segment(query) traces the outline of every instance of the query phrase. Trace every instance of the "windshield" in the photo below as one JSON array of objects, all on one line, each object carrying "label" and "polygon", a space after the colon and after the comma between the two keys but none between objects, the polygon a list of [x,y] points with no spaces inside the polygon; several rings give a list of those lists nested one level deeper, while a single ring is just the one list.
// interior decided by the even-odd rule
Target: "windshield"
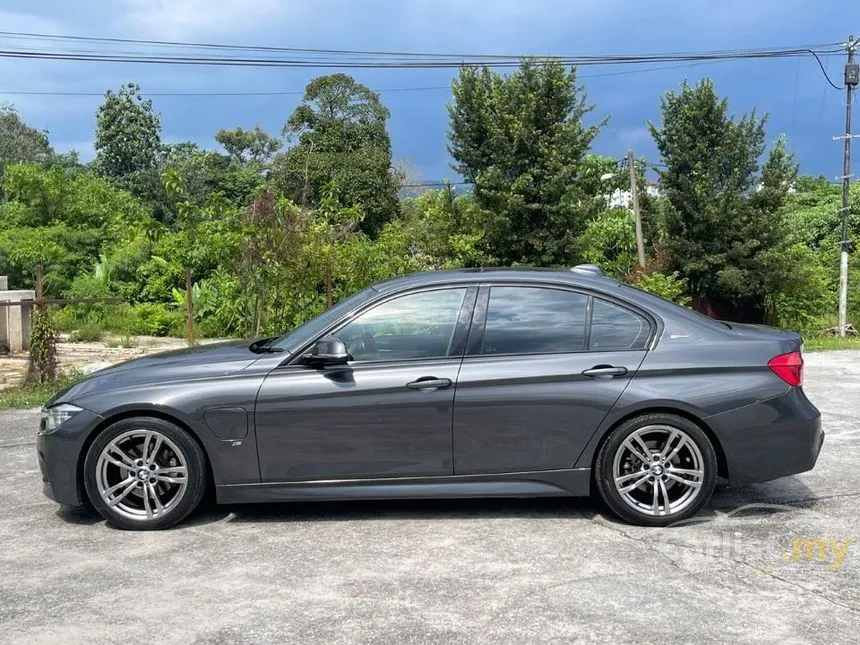
[{"label": "windshield", "polygon": [[273,347],[281,348],[292,353],[339,319],[368,301],[378,293],[371,287],[367,288],[340,302],[313,319],[289,333],[279,338],[270,345]]}]

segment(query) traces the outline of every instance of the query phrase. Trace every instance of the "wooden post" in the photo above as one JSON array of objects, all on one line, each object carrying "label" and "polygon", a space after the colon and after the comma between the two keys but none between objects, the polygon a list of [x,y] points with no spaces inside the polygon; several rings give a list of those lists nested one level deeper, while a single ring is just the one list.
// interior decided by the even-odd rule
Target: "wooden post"
[{"label": "wooden post", "polygon": [[187,343],[189,347],[194,346],[195,342],[194,317],[193,306],[192,274],[190,269],[186,269],[186,311],[187,333]]},{"label": "wooden post", "polygon": [[43,294],[43,285],[42,268],[41,264],[37,264],[35,268],[36,280],[36,301],[38,306],[42,306]]},{"label": "wooden post", "polygon": [[328,266],[325,273],[326,301],[327,309],[333,307],[333,301],[332,274],[331,270]]},{"label": "wooden post", "polygon": [[638,261],[640,267],[644,268],[646,264],[644,245],[638,196],[638,185],[636,173],[634,157],[632,149],[628,149],[627,154],[627,161],[630,177],[630,186],[632,206],[634,216],[635,228],[635,234],[637,247]]}]

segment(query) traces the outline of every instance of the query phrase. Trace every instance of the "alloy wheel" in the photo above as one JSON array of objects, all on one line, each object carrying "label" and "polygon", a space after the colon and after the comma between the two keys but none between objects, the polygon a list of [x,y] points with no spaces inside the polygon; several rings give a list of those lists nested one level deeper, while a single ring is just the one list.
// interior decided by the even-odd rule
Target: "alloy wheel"
[{"label": "alloy wheel", "polygon": [[703,455],[695,440],[682,429],[668,425],[646,425],[629,434],[615,452],[612,469],[612,477],[616,491],[627,506],[644,515],[659,517],[679,513],[695,503],[702,490],[706,475]]},{"label": "alloy wheel", "polygon": [[95,475],[98,493],[104,503],[115,512],[125,518],[138,521],[151,520],[163,517],[179,504],[186,493],[188,481],[188,469],[186,459],[182,451],[170,438],[155,430],[140,428],[126,431],[111,440],[101,451],[96,464]]}]

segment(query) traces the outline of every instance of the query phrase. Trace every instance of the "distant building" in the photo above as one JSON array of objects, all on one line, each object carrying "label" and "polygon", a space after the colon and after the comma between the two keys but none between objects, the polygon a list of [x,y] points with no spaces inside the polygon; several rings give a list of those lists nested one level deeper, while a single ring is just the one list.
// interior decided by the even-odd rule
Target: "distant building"
[{"label": "distant building", "polygon": [[[621,208],[632,209],[632,196],[629,189],[617,189],[607,196],[607,200],[608,208]],[[657,198],[662,196],[662,190],[658,181],[648,180],[645,187],[647,195]]]}]

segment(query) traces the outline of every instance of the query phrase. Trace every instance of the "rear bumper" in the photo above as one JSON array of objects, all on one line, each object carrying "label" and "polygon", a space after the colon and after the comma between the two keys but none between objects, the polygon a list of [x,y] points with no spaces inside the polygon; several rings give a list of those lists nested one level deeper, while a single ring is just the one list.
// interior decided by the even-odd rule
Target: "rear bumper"
[{"label": "rear bumper", "polygon": [[78,467],[84,443],[92,428],[103,418],[85,409],[64,423],[55,431],[49,434],[37,434],[37,454],[42,477],[42,491],[50,499],[63,505],[79,506],[84,504],[84,493],[79,478]]},{"label": "rear bumper", "polygon": [[820,412],[806,397],[801,388],[792,387],[785,393],[772,399],[703,419],[715,432],[725,453],[729,483],[736,484],[766,481],[811,470],[816,462],[824,441],[824,434],[821,428]]}]

